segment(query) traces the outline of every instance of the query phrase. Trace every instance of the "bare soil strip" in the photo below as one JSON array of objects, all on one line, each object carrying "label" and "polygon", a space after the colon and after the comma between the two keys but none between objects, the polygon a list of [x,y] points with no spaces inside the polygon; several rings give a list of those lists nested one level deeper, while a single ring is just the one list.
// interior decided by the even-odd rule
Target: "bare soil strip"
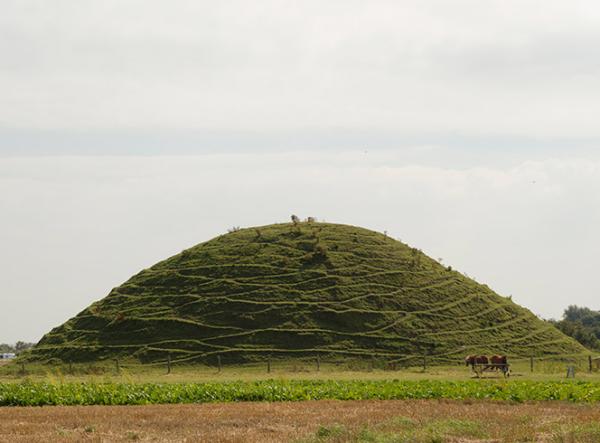
[{"label": "bare soil strip", "polygon": [[362,441],[367,431],[375,435],[407,436],[407,441],[423,441],[431,437],[421,431],[429,429],[442,437],[441,441],[458,442],[543,441],[599,441],[600,431],[600,406],[548,402],[525,404],[490,402],[420,401],[331,401],[282,403],[245,403],[178,405],[54,407],[0,408],[0,442],[94,441],[227,442],[349,441]]}]

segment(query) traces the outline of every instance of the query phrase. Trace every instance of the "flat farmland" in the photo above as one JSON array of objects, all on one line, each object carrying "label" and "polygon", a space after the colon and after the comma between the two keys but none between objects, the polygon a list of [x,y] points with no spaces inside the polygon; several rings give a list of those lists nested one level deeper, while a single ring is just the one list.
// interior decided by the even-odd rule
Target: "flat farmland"
[{"label": "flat farmland", "polygon": [[[465,366],[402,369],[397,371],[352,370],[324,365],[317,371],[311,367],[274,365],[268,373],[264,366],[224,368],[220,371],[199,366],[175,366],[168,376],[163,368],[150,369],[122,366],[117,374],[114,367],[25,365],[26,374],[19,374],[20,364],[5,366],[0,373],[0,403],[22,406],[0,408],[0,442],[92,441],[105,442],[133,441],[288,442],[305,443],[328,442],[404,442],[426,443],[443,442],[600,442],[600,378],[597,372],[588,372],[582,364],[574,380],[565,380],[565,362],[536,362],[535,371],[531,372],[528,364],[514,365],[513,376],[506,380],[500,374],[488,373],[479,381]],[[75,406],[24,407],[22,405],[70,404]]]},{"label": "flat farmland", "polygon": [[342,442],[516,442],[525,441],[548,442],[600,442],[600,406],[560,402],[542,402],[517,404],[508,402],[428,400],[404,401],[331,401],[269,403],[226,403],[187,405],[38,407],[12,408],[0,408],[0,442],[94,441],[144,441],[167,442],[183,441],[216,442]]}]

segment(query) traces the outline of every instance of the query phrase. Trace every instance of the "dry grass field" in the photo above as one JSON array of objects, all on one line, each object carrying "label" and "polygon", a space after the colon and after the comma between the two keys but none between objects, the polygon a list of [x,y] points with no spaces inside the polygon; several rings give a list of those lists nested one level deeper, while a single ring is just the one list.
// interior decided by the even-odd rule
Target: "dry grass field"
[{"label": "dry grass field", "polygon": [[100,406],[76,407],[0,408],[0,442],[96,441],[101,442],[125,441],[188,442],[396,442],[520,442],[524,441],[547,442],[600,442],[600,407],[556,402],[521,404],[491,402],[421,401],[323,401],[291,403],[246,403],[109,407]]}]

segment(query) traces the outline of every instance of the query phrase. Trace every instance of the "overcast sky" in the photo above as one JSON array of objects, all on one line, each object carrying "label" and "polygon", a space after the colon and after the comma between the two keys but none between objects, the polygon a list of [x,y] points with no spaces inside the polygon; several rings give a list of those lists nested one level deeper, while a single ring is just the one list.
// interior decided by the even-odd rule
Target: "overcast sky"
[{"label": "overcast sky", "polygon": [[559,317],[566,306],[574,303],[600,309],[600,283],[595,275],[600,244],[600,5],[593,1],[467,0],[443,1],[268,1],[2,0],[0,16],[0,342],[35,341],[141,269],[234,226],[250,226],[288,220],[291,213],[380,230],[420,248],[545,317]]}]

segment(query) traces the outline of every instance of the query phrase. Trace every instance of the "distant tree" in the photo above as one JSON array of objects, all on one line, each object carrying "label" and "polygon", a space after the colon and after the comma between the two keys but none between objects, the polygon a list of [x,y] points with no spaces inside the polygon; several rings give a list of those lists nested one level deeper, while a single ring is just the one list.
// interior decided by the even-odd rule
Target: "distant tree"
[{"label": "distant tree", "polygon": [[293,214],[291,216],[292,223],[295,225],[298,225],[296,224],[300,223],[300,219],[297,215]]},{"label": "distant tree", "polygon": [[581,307],[574,305],[570,305],[564,312],[561,320],[550,320],[550,322],[565,334],[572,337],[583,345],[591,349],[600,350],[600,312],[592,310],[586,307]]},{"label": "distant tree", "polygon": [[4,344],[0,344],[0,353],[15,353],[17,354],[26,350],[34,346],[35,344],[36,343],[31,343],[20,341],[19,341],[13,346],[14,345]]},{"label": "distant tree", "polygon": [[592,310],[586,307],[580,307],[576,305],[570,305],[565,310],[563,314],[563,319],[574,322],[581,321],[586,318],[591,317],[595,315],[600,315],[600,313],[592,311]]},{"label": "distant tree", "polygon": [[28,349],[29,349],[35,345],[34,343],[30,343],[21,341],[18,341],[15,346],[15,351],[17,354]]}]

